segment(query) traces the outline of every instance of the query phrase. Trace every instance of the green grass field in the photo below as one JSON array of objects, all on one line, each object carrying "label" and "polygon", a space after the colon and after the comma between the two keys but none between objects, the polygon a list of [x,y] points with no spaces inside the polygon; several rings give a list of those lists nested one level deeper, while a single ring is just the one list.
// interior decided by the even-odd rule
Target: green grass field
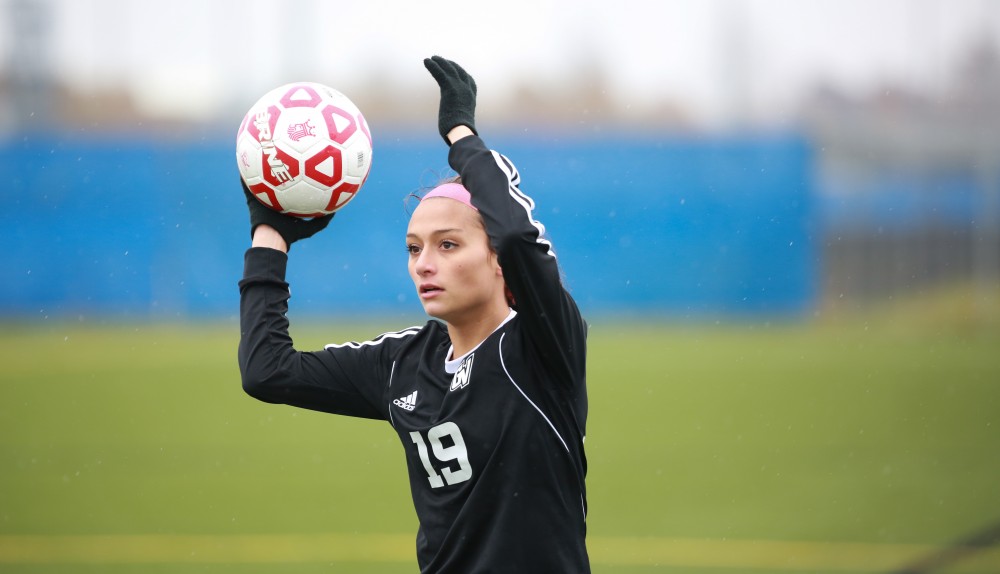
[{"label": "green grass field", "polygon": [[[852,321],[821,325],[658,326],[595,321],[591,331],[589,373],[591,409],[588,432],[589,543],[595,572],[636,574],[658,572],[888,572],[961,537],[1000,521],[1000,328],[966,330],[920,325],[899,327],[889,316],[875,323]],[[242,393],[235,356],[239,328],[234,325],[5,324],[0,340],[0,572],[54,573],[305,572],[415,573],[413,540],[416,527],[400,447],[388,423],[341,418],[260,403]],[[383,326],[325,328],[311,326],[293,330],[299,349],[375,335]],[[972,555],[946,571],[1000,572],[1000,552],[994,547]]]}]

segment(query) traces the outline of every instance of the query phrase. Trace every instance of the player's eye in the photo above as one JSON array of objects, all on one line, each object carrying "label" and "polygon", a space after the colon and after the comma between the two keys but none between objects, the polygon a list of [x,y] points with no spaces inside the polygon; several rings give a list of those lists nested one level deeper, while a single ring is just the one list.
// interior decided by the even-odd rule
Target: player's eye
[{"label": "player's eye", "polygon": [[445,250],[450,250],[455,248],[458,247],[458,244],[452,241],[448,240],[445,240],[441,242],[441,248]]},{"label": "player's eye", "polygon": [[406,247],[407,250],[410,255],[418,255],[420,252],[420,246],[419,246],[415,244],[407,244]]}]

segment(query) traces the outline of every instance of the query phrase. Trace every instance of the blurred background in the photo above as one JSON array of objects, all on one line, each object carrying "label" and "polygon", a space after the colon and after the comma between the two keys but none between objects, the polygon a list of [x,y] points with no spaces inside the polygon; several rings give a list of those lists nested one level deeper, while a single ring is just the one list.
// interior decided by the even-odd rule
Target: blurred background
[{"label": "blurred background", "polygon": [[[324,234],[294,247],[291,315],[305,345],[318,346],[424,320],[405,270],[406,197],[447,175],[446,149],[436,131],[437,89],[420,60],[438,53],[465,66],[479,83],[477,129],[517,165],[538,218],[548,226],[569,286],[592,324],[594,558],[604,571],[795,569],[794,563],[747,560],[734,566],[689,557],[739,553],[741,546],[683,546],[678,540],[785,540],[871,543],[875,553],[841,564],[847,547],[779,547],[768,555],[805,556],[802,571],[876,571],[874,564],[906,561],[1000,519],[1000,4],[991,0],[571,1],[429,2],[0,0],[0,571],[57,571],[61,564],[102,563],[74,546],[100,545],[79,535],[232,535],[328,532],[405,534],[413,524],[391,520],[347,528],[325,515],[289,527],[280,507],[247,528],[164,516],[126,479],[144,471],[108,465],[87,492],[106,502],[71,521],[58,511],[94,503],[59,490],[102,461],[145,461],[176,430],[163,409],[192,416],[178,468],[188,468],[163,488],[183,499],[195,490],[200,512],[237,493],[210,467],[236,463],[253,475],[271,459],[253,459],[254,441],[232,427],[256,425],[275,456],[302,453],[319,489],[343,479],[315,449],[333,450],[329,418],[294,420],[239,396],[234,354],[242,255],[250,240],[233,151],[238,123],[257,98],[279,84],[303,80],[322,82],[345,92],[365,112],[374,142],[374,166],[365,188]],[[865,495],[854,500],[883,500],[894,455],[925,480],[867,515],[841,514],[852,494],[830,495],[827,527],[791,525],[768,513],[798,505],[782,497],[838,475],[851,475]],[[603,480],[622,421],[642,419],[622,406],[623,396],[649,407],[651,393],[663,393],[674,416],[625,462],[645,477],[645,502],[622,500]],[[736,468],[719,469],[721,452],[745,452],[735,440],[761,431],[753,461],[772,460],[779,467],[798,451],[807,481],[758,487]],[[676,495],[678,484],[663,479],[678,467],[695,468],[713,451],[716,471],[732,477],[718,485],[694,473],[680,484],[700,489],[694,497]],[[779,423],[793,411],[818,432],[805,413],[826,421],[828,435],[800,435]],[[160,537],[176,549],[154,562],[175,564],[191,546],[220,542]],[[197,407],[163,398],[159,376],[201,399]],[[396,539],[309,539],[348,552]],[[867,450],[846,437],[885,426],[879,449]],[[714,502],[735,487],[753,504],[733,502],[744,522]],[[233,561],[253,540],[204,563]],[[864,398],[880,394],[886,409],[864,411]],[[672,435],[691,438],[690,451],[670,449]],[[260,489],[288,480],[286,471],[260,479]],[[322,429],[316,443],[302,443],[302,428]],[[719,434],[701,443],[692,429],[714,428]],[[158,485],[165,461],[153,462],[148,476]],[[362,554],[346,572],[380,562]],[[391,435],[364,452],[395,449]],[[402,470],[389,464],[407,506]],[[856,452],[868,452],[872,466],[854,467]],[[639,369],[637,356],[671,361]],[[133,562],[157,553],[137,543]],[[981,571],[996,571],[999,561],[985,561]],[[136,420],[146,408],[163,416]]]},{"label": "blurred background", "polygon": [[0,309],[5,315],[121,317],[232,315],[243,235],[232,148],[237,125],[256,98],[275,85],[305,79],[330,84],[355,99],[373,127],[376,161],[365,194],[337,222],[338,261],[304,281],[302,296],[323,311],[343,310],[336,291],[347,292],[351,308],[390,314],[416,309],[396,247],[406,222],[402,198],[446,172],[446,158],[435,133],[436,87],[420,64],[424,56],[438,52],[463,63],[480,83],[479,128],[521,168],[527,191],[539,197],[539,215],[563,250],[567,275],[588,311],[716,315],[743,311],[806,314],[958,283],[976,286],[976,306],[995,305],[999,272],[1000,9],[992,2],[685,2],[612,6],[601,3],[507,3],[501,11],[446,2],[401,6],[295,1],[276,11],[269,2],[152,2],[5,0],[0,6],[0,159],[8,175],[3,223],[10,242],[4,251]]}]

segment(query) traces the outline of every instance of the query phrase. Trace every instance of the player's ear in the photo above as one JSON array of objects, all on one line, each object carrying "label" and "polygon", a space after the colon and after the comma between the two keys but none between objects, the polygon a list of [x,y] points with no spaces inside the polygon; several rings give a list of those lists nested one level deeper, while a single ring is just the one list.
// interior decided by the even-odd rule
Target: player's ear
[{"label": "player's ear", "polygon": [[504,287],[504,293],[508,306],[513,307],[511,308],[516,308],[516,302],[513,294],[509,287],[508,287],[505,282]]}]

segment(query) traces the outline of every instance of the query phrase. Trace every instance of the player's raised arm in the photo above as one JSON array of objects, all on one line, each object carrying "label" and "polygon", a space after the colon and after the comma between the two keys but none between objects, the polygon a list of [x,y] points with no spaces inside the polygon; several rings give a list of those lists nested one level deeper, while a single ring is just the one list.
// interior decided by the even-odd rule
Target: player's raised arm
[{"label": "player's raised arm", "polygon": [[245,254],[243,279],[239,283],[241,298],[240,316],[241,334],[238,356],[244,390],[250,395],[265,402],[280,403],[313,410],[369,418],[385,418],[381,408],[379,381],[386,376],[382,371],[382,347],[349,348],[300,353],[293,347],[287,315],[290,293],[285,278],[289,247],[295,242],[309,237],[327,227],[334,214],[308,220],[279,213],[266,207],[253,197],[244,185],[250,217],[252,248]]},{"label": "player's raised arm", "polygon": [[450,145],[449,162],[471,195],[471,202],[479,211],[491,243],[497,254],[506,284],[513,296],[516,310],[530,326],[531,337],[559,379],[568,382],[582,380],[585,368],[586,326],[573,299],[563,287],[558,265],[550,243],[544,236],[544,226],[533,218],[534,201],[520,190],[520,177],[512,162],[502,155],[489,149],[479,137],[475,125],[476,83],[466,71],[454,62],[436,56],[423,62],[440,87],[439,132]]}]

